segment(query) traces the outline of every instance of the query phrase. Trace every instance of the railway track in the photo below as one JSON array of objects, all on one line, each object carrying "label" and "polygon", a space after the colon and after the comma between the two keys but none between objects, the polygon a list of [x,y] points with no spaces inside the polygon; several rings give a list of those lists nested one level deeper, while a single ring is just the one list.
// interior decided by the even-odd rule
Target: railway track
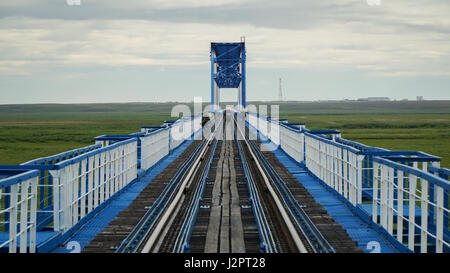
[{"label": "railway track", "polygon": [[[219,140],[212,140],[217,137],[210,137],[199,155],[202,159],[192,166],[187,176],[183,181],[176,196],[159,220],[154,229],[150,228],[146,231],[148,235],[145,242],[136,249],[141,252],[176,252],[197,251],[211,253],[244,253],[248,249],[270,252],[311,252],[316,250],[309,240],[311,233],[305,234],[304,230],[286,208],[273,186],[269,175],[274,175],[263,169],[255,150],[246,139],[238,141],[228,140],[244,134],[238,130],[233,115],[227,111],[220,126],[220,130],[216,130],[215,136],[223,135],[225,140],[220,140],[220,153],[216,153]],[[251,236],[244,236],[244,227],[242,219],[243,210],[253,208],[253,219],[247,222],[246,230],[257,230],[262,235],[250,241]],[[248,191],[242,195],[238,195],[235,159],[244,171],[243,182],[247,184],[252,196]],[[214,184],[205,193],[206,183],[215,171]],[[197,219],[200,209],[209,210],[209,216]],[[239,157],[233,151],[238,151]],[[207,204],[204,200],[211,200]],[[195,236],[191,237],[195,229]],[[327,241],[321,236],[322,241]]]},{"label": "railway track", "polygon": [[[85,248],[85,252],[108,252],[131,253],[135,252],[152,253],[158,252],[225,253],[252,253],[267,252],[271,253],[320,252],[357,252],[358,248],[341,227],[333,221],[298,182],[294,183],[294,179],[271,152],[263,152],[258,149],[259,142],[249,140],[248,132],[238,129],[234,114],[228,111],[217,117],[213,132],[202,141],[195,141],[182,155],[180,160],[176,160],[144,190],[142,194]],[[206,125],[213,128],[211,123]]]}]

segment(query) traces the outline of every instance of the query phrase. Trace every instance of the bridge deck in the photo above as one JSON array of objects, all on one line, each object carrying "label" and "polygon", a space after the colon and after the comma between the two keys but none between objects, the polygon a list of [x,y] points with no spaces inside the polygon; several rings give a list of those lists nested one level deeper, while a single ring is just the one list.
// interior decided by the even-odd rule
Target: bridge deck
[{"label": "bridge deck", "polygon": [[[292,159],[280,148],[272,152],[278,160],[289,172],[313,197],[316,202],[320,204],[333,219],[343,227],[352,240],[357,242],[359,248],[367,252],[372,251],[368,247],[368,243],[373,241],[379,243],[381,252],[399,252],[399,250],[385,238],[382,234],[365,222],[359,216],[354,214],[346,204],[330,191],[315,178],[307,172],[307,170]],[[132,185],[115,200],[114,200],[81,228],[68,240],[60,247],[53,250],[53,252],[71,252],[64,246],[70,241],[75,241],[79,243],[82,250],[103,230],[124,210],[130,205],[149,183],[182,153],[192,142],[191,140],[185,142],[168,156],[162,160],[146,175],[140,178],[138,182]],[[38,237],[38,241],[43,241],[39,237],[44,236],[49,237],[47,233],[38,233]]]}]

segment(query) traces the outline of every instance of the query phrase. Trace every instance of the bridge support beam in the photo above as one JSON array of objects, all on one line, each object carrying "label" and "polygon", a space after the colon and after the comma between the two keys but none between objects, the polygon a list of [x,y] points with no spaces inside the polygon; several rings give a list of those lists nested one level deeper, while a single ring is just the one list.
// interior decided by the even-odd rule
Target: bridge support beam
[{"label": "bridge support beam", "polygon": [[242,109],[246,107],[246,82],[245,63],[246,61],[245,40],[237,43],[211,43],[211,101],[212,111],[216,111],[219,110],[220,98],[220,91],[224,88],[233,88],[238,89],[238,109]]}]

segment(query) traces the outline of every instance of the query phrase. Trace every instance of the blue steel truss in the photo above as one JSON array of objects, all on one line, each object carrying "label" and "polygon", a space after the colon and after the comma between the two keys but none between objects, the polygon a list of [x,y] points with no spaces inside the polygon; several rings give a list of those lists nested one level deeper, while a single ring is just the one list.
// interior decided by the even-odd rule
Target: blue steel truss
[{"label": "blue steel truss", "polygon": [[242,107],[246,107],[246,68],[245,70],[246,59],[245,42],[229,43],[219,43],[211,42],[211,104],[214,110],[214,106],[219,104],[219,93],[215,91],[221,88],[239,88],[239,103]]}]

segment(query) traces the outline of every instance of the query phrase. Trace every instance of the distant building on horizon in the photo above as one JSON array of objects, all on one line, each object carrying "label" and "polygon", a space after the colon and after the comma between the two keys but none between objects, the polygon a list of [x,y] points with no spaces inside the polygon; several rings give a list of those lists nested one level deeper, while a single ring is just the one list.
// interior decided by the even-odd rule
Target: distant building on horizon
[{"label": "distant building on horizon", "polygon": [[369,102],[380,101],[388,101],[392,100],[388,97],[369,97],[367,98],[358,98],[358,100],[356,101],[364,102],[371,101]]},{"label": "distant building on horizon", "polygon": [[417,96],[416,100],[417,98],[417,101],[423,101],[424,99],[424,97],[422,96]]},{"label": "distant building on horizon", "polygon": [[390,98],[388,97],[370,97],[369,96],[368,101],[390,101]]}]

